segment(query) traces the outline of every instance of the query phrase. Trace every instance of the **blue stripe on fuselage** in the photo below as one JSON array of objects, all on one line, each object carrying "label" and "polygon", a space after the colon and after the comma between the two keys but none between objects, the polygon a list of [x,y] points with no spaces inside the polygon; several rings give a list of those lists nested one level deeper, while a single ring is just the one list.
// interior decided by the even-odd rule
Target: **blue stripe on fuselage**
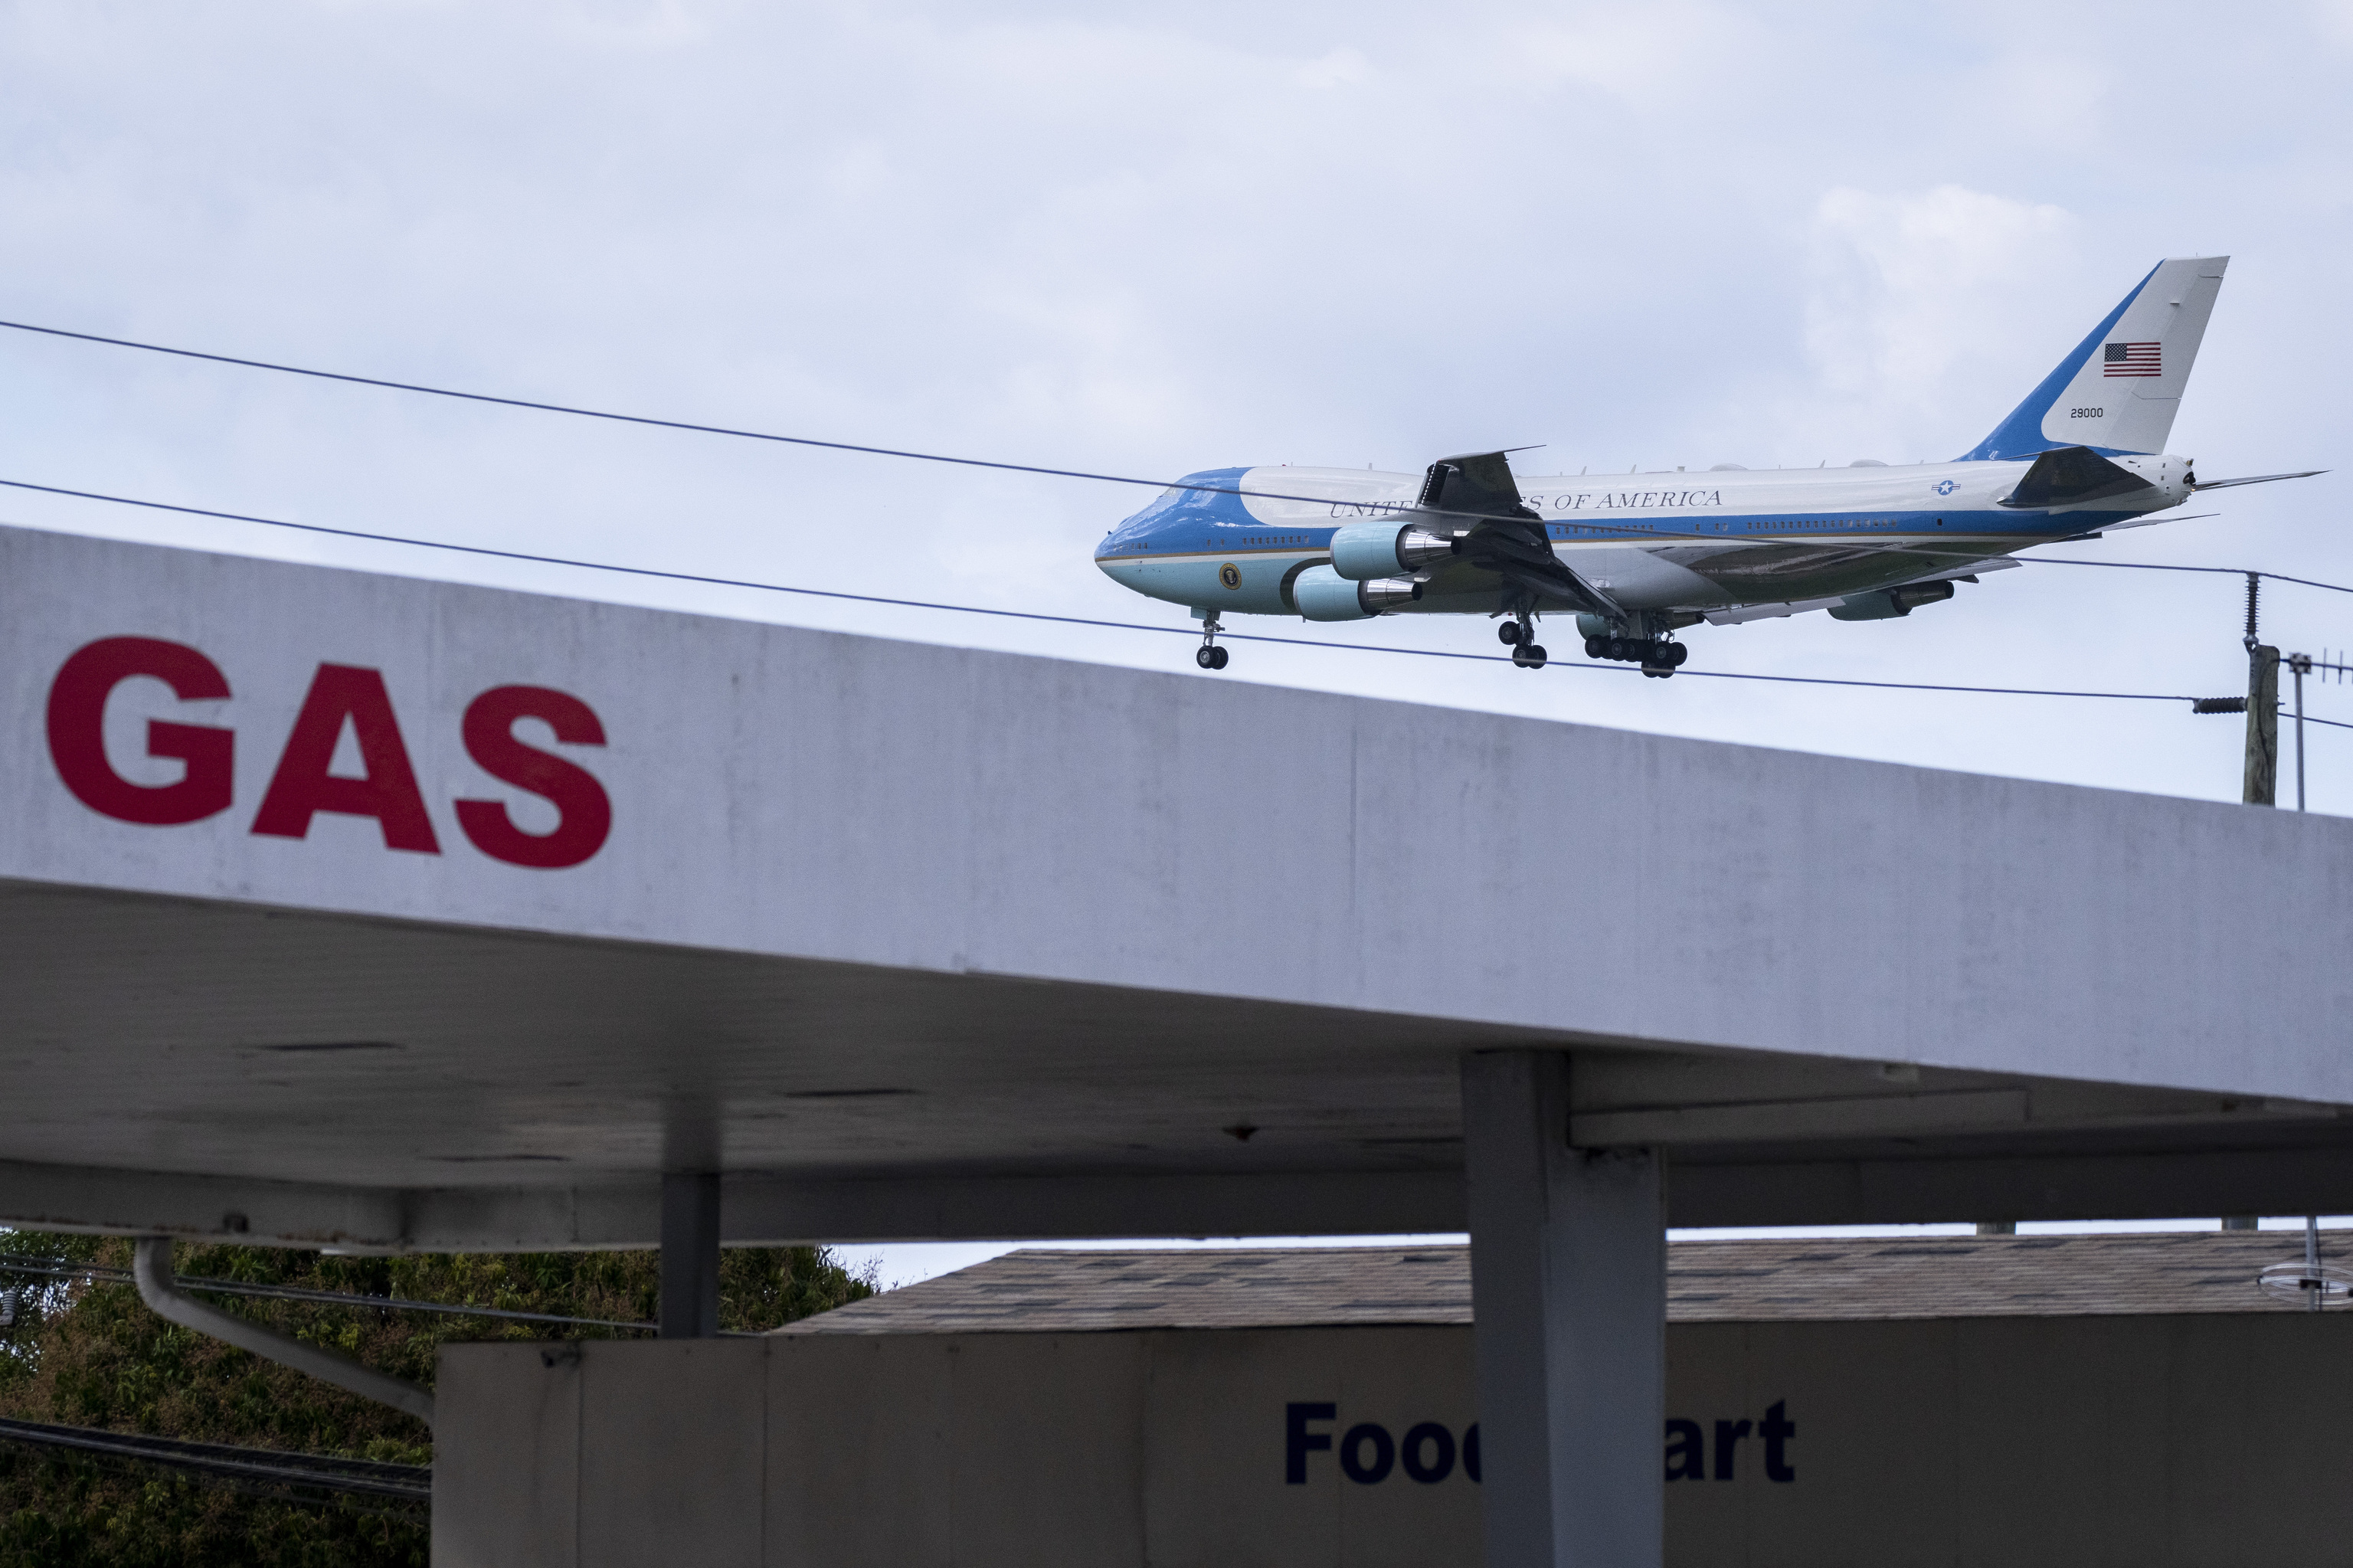
[{"label": "blue stripe on fuselage", "polygon": [[[2130,512],[2052,514],[2005,510],[1890,512],[1877,514],[1765,514],[1727,515],[1680,514],[1609,524],[1546,521],[1546,534],[1556,543],[1603,543],[1645,545],[1752,545],[1771,542],[1823,544],[1911,538],[2070,536],[2145,515]],[[1095,553],[1098,559],[1327,548],[1334,528],[1265,524],[1249,514],[1240,495],[1193,490],[1165,494],[1107,535]],[[1189,475],[1184,482],[1233,486],[1248,470],[1234,469]]]}]

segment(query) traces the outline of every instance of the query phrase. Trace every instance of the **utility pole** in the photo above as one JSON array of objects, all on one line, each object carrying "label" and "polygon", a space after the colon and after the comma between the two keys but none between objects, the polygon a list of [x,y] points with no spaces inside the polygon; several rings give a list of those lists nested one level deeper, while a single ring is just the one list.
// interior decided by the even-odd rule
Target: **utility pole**
[{"label": "utility pole", "polygon": [[2258,643],[2250,650],[2250,674],[2246,715],[2246,743],[2242,802],[2268,807],[2275,805],[2277,743],[2279,650]]},{"label": "utility pole", "polygon": [[2247,573],[2246,629],[2243,642],[2251,661],[2246,714],[2246,743],[2242,799],[2244,804],[2275,806],[2276,781],[2279,650],[2258,641],[2257,622],[2260,573]]}]

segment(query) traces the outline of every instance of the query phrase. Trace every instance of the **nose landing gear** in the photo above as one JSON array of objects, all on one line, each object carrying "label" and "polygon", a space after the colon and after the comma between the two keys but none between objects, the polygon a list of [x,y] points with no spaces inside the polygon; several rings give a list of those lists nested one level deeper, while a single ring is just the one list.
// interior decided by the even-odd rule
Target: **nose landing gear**
[{"label": "nose landing gear", "polygon": [[1214,640],[1217,634],[1223,630],[1218,616],[1213,612],[1203,618],[1203,640],[1196,656],[1198,665],[1205,671],[1218,671],[1226,668],[1229,656],[1229,650],[1216,646]]}]

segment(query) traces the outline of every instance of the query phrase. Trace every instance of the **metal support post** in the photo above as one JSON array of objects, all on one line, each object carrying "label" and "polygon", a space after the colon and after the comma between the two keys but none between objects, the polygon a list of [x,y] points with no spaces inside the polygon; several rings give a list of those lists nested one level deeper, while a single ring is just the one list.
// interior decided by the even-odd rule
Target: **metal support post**
[{"label": "metal support post", "polygon": [[1662,1161],[1650,1150],[1584,1151],[1567,1144],[1569,1057],[1555,1051],[1466,1052],[1462,1085],[1486,1563],[1490,1568],[1654,1568],[1662,1561],[1665,1256]]},{"label": "metal support post", "polygon": [[720,1243],[720,1176],[715,1172],[665,1172],[661,1188],[659,1333],[662,1339],[716,1338],[718,1333]]},{"label": "metal support post", "polygon": [[2268,807],[2275,805],[2279,651],[2271,645],[2256,644],[2249,648],[2250,666],[2242,802]]},{"label": "metal support post", "polygon": [[279,1333],[258,1322],[196,1301],[175,1288],[172,1240],[164,1236],[138,1237],[133,1251],[133,1277],[139,1295],[150,1308],[167,1319],[237,1347],[260,1358],[283,1364],[369,1399],[393,1406],[431,1427],[436,1408],[431,1392],[366,1366],[336,1351]]},{"label": "metal support post", "polygon": [[2314,662],[2309,654],[2298,653],[2288,656],[2287,662],[2294,678],[2294,692],[2295,753],[2296,808],[2300,812],[2306,810],[2304,679],[2313,667]]},{"label": "metal support post", "polygon": [[2327,1293],[2321,1274],[2318,1247],[2317,1215],[2307,1217],[2306,1232],[2306,1277],[2309,1282],[2306,1293],[2307,1312],[2317,1312],[2323,1309]]}]

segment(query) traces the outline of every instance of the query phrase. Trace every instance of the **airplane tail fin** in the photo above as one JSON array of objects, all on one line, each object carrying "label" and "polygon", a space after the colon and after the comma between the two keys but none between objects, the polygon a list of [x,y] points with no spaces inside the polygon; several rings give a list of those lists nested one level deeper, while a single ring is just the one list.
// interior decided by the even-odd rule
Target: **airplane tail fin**
[{"label": "airplane tail fin", "polygon": [[2085,446],[2104,453],[2156,453],[2163,450],[2222,279],[2228,257],[2163,260],[2028,397],[1994,431],[1959,461],[2031,459],[2054,447]]}]

